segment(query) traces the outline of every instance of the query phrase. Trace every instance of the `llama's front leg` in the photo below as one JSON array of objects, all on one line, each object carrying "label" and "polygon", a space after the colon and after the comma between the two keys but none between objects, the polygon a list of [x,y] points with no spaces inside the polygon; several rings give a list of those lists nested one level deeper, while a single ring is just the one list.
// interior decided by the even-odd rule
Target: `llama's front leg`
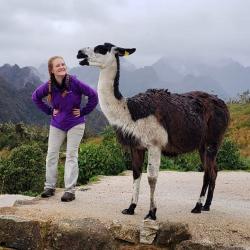
[{"label": "llama's front leg", "polygon": [[141,178],[142,168],[144,160],[145,151],[143,150],[141,150],[131,149],[132,160],[133,178],[133,193],[131,202],[129,208],[123,210],[122,213],[124,214],[133,215],[134,213],[135,208],[136,208],[139,197],[140,182]]},{"label": "llama's front leg", "polygon": [[160,149],[157,147],[150,147],[148,150],[148,163],[147,170],[148,178],[148,182],[150,186],[150,208],[149,212],[145,217],[144,219],[149,219],[156,220],[156,211],[157,209],[155,200],[154,195],[156,185],[157,181],[158,175],[161,159],[161,149]]}]

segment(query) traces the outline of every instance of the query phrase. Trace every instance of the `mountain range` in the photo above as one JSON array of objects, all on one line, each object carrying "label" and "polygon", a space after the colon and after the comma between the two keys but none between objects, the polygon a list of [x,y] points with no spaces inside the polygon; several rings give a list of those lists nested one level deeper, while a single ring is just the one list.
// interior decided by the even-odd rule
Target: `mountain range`
[{"label": "mountain range", "polygon": [[[6,122],[10,122],[17,123],[21,122],[29,124],[48,125],[50,117],[43,113],[39,111],[32,101],[31,96],[36,87],[42,83],[39,77],[40,74],[38,70],[32,67],[27,67],[21,68],[17,65],[12,66],[5,63],[0,69],[0,123]],[[90,134],[95,134],[103,130],[103,129],[108,123],[102,112],[97,109],[95,109],[91,114],[87,116],[86,121],[86,131]]]},{"label": "mountain range", "polygon": [[[160,88],[167,89],[171,92],[181,93],[195,90],[199,90],[218,95],[225,100],[236,97],[240,93],[250,88],[250,67],[246,67],[231,59],[225,59],[211,63],[205,63],[198,60],[196,61],[190,61],[172,58],[163,57],[152,65],[138,68],[121,57],[120,84],[121,93],[125,96],[131,96],[144,91],[150,88]],[[81,80],[86,82],[96,88],[97,86],[99,71],[97,68],[89,67],[85,66],[85,67],[78,66],[70,69],[70,73],[77,76]]]},{"label": "mountain range", "polygon": [[[172,58],[163,57],[152,65],[138,68],[127,60],[122,57],[120,62],[121,66],[120,75],[120,90],[124,96],[131,96],[150,88],[160,88],[167,89],[171,92],[181,93],[194,90],[200,90],[215,94],[226,100],[236,97],[238,93],[245,91],[250,88],[250,67],[246,67],[231,59],[225,59],[211,63],[205,63],[198,60],[189,61]],[[26,123],[44,124],[48,124],[49,117],[39,112],[31,100],[31,94],[37,86],[48,79],[47,64],[42,64],[37,68],[28,66],[23,68],[16,65],[3,64],[0,68],[0,123],[9,121],[18,122],[22,121]],[[97,87],[99,72],[98,68],[77,66],[69,69],[68,70],[71,75],[75,75],[81,80],[95,88]],[[93,113],[89,115],[87,125],[92,131],[97,132],[107,125],[107,121],[100,110],[96,109]]]}]

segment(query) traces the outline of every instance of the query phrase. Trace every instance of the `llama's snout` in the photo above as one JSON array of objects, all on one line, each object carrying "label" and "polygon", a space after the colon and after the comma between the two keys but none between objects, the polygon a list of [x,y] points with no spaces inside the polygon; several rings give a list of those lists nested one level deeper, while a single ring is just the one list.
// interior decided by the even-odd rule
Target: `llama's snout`
[{"label": "llama's snout", "polygon": [[88,55],[87,55],[81,50],[79,50],[77,55],[77,59],[85,59],[79,62],[79,64],[83,66],[85,65],[89,65],[88,59]]},{"label": "llama's snout", "polygon": [[81,50],[79,50],[77,55],[77,59],[87,58],[89,56],[87,55]]}]

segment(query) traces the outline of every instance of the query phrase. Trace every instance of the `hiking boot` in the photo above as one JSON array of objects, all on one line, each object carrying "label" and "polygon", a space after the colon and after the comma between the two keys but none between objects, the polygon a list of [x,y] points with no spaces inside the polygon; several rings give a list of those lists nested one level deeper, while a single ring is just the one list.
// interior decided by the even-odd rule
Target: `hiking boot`
[{"label": "hiking boot", "polygon": [[47,198],[53,196],[55,193],[55,189],[47,188],[41,193],[41,197],[43,198]]},{"label": "hiking boot", "polygon": [[75,200],[75,194],[69,192],[65,192],[61,198],[61,201],[64,202],[69,202],[73,200]]}]

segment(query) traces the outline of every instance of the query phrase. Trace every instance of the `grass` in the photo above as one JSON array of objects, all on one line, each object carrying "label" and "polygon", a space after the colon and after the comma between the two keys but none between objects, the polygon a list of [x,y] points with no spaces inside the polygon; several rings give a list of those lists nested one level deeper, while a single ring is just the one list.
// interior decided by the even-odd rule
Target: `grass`
[{"label": "grass", "polygon": [[101,176],[97,175],[99,176],[94,176],[90,178],[89,183],[96,183],[101,181]]},{"label": "grass", "polygon": [[98,144],[98,145],[102,143],[103,139],[103,137],[101,136],[97,136],[99,137],[91,137],[87,139],[84,143],[94,144]]},{"label": "grass", "polygon": [[227,131],[227,136],[239,145],[240,151],[242,156],[246,157],[250,157],[250,103],[243,104],[235,103],[229,105],[230,114],[231,116],[231,120],[228,132]]}]

